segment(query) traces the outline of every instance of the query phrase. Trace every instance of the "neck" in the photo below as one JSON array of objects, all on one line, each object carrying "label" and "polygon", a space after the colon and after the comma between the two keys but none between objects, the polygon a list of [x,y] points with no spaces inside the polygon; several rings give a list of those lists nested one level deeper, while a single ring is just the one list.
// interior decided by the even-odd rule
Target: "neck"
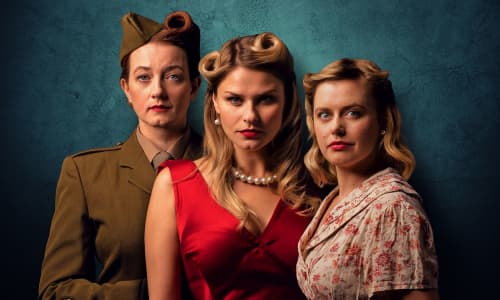
[{"label": "neck", "polygon": [[255,152],[249,152],[241,153],[241,151],[235,151],[235,158],[234,156],[235,163],[235,167],[242,172],[247,175],[261,177],[265,176],[270,174],[266,168],[266,164],[265,161],[259,153]]},{"label": "neck", "polygon": [[167,128],[147,126],[140,126],[143,124],[139,124],[138,128],[143,136],[152,141],[156,145],[162,149],[170,149],[181,136],[182,136],[186,129],[186,126],[179,128]]}]

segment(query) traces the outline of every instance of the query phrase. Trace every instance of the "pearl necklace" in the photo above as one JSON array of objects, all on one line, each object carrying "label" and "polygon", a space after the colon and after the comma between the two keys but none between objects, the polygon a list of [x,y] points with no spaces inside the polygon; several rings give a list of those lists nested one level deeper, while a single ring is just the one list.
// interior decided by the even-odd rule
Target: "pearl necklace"
[{"label": "pearl necklace", "polygon": [[260,185],[268,185],[273,183],[278,179],[277,175],[274,175],[266,177],[258,177],[248,176],[244,174],[240,171],[235,168],[232,168],[232,172],[234,177],[239,180],[249,184]]}]

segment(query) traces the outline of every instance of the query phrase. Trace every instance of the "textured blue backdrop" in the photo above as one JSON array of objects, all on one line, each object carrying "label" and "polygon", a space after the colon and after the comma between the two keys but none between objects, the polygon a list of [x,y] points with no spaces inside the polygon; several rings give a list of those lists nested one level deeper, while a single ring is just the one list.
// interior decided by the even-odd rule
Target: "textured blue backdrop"
[{"label": "textured blue backdrop", "polygon": [[[330,61],[343,57],[370,58],[390,72],[403,116],[404,133],[417,158],[418,165],[411,182],[422,195],[434,228],[441,268],[441,299],[484,299],[498,294],[492,292],[499,282],[499,197],[495,192],[499,179],[499,103],[500,1],[458,1],[450,0],[396,1],[323,1],[317,0],[263,1],[141,1],[123,0],[119,1],[77,0],[69,1],[17,0],[2,8],[1,28],[3,33],[1,54],[3,59],[1,117],[7,138],[2,148],[3,233],[7,238],[4,244],[3,271],[9,279],[3,293],[10,293],[18,299],[35,299],[41,260],[53,209],[54,190],[63,157],[85,148],[110,145],[124,140],[135,125],[135,119],[119,87],[118,51],[121,37],[120,17],[130,10],[160,21],[173,9],[188,10],[202,29],[202,55],[215,49],[232,36],[268,31],[276,32],[289,46],[295,57],[297,74],[300,80],[305,72],[316,72]],[[190,121],[202,133],[202,91],[190,112]]]}]

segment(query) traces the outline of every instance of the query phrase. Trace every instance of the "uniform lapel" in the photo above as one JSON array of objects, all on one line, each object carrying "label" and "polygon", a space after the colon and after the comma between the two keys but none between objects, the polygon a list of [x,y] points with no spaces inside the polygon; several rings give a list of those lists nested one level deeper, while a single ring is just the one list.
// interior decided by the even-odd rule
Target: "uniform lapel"
[{"label": "uniform lapel", "polygon": [[137,138],[135,130],[128,139],[122,146],[120,161],[120,166],[121,170],[127,170],[129,175],[128,182],[147,192],[145,193],[151,194],[152,187],[155,175],[153,168],[147,158],[139,144]]}]

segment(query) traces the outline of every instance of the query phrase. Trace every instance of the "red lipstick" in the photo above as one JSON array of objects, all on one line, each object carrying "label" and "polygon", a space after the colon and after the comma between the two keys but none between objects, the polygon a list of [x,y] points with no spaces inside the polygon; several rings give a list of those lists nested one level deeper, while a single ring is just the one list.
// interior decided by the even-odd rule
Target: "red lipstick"
[{"label": "red lipstick", "polygon": [[164,112],[168,110],[170,108],[164,105],[153,105],[155,106],[151,106],[150,109],[156,112]]},{"label": "red lipstick", "polygon": [[249,138],[256,138],[258,136],[259,132],[255,130],[247,129],[248,130],[243,130],[239,131],[244,137]]},{"label": "red lipstick", "polygon": [[344,150],[348,147],[352,145],[352,144],[341,141],[334,141],[327,146],[335,151],[340,151]]}]

